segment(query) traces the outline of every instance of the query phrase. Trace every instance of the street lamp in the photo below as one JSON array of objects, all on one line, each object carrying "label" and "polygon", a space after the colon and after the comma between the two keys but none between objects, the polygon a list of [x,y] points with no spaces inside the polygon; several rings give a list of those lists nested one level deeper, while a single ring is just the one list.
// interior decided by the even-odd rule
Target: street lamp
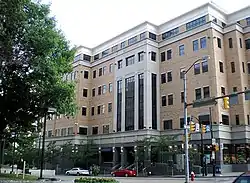
[{"label": "street lamp", "polygon": [[188,183],[189,181],[189,163],[188,146],[188,130],[187,113],[187,90],[186,86],[187,78],[187,74],[194,65],[198,62],[209,59],[209,56],[205,56],[205,57],[200,58],[195,61],[187,70],[185,70],[182,72],[183,76],[184,92],[184,126],[185,142],[185,166],[186,164],[185,171],[185,182]]},{"label": "street lamp", "polygon": [[40,175],[39,179],[40,179],[44,178],[42,177],[43,173],[44,159],[45,144],[46,128],[46,119],[47,113],[56,113],[57,110],[54,108],[47,108],[45,113],[44,116],[44,120],[43,131],[42,146],[41,158],[40,167]]}]

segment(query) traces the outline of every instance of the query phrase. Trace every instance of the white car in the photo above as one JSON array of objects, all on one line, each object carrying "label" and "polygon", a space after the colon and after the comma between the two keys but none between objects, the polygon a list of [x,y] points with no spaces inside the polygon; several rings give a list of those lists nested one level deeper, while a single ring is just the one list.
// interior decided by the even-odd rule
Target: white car
[{"label": "white car", "polygon": [[84,169],[80,168],[73,168],[70,170],[66,171],[66,175],[78,175],[76,176],[83,175],[90,175],[90,174],[89,170]]}]

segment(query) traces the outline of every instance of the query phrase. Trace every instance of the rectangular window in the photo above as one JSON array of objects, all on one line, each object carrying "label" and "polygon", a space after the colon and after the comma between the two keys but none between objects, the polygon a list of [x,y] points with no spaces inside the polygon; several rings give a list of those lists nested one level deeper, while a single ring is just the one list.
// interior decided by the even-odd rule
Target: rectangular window
[{"label": "rectangular window", "polygon": [[184,68],[180,69],[180,79],[183,79],[184,77],[185,70],[183,69]]},{"label": "rectangular window", "polygon": [[103,134],[108,134],[109,132],[109,125],[103,125]]},{"label": "rectangular window", "polygon": [[184,47],[184,45],[180,45],[179,48],[179,55],[182,56],[185,54]]},{"label": "rectangular window", "polygon": [[246,39],[248,40],[245,40],[246,48],[247,50],[250,49],[250,39]]},{"label": "rectangular window", "polygon": [[146,39],[146,32],[144,32],[140,34],[140,40],[142,40]]},{"label": "rectangular window", "polygon": [[221,87],[221,95],[226,95],[225,88],[226,87]]},{"label": "rectangular window", "polygon": [[152,114],[152,129],[157,129],[157,102],[158,104],[157,99],[157,74],[152,73],[151,75],[151,79],[152,87],[151,85],[152,90],[151,88],[152,96],[151,94],[152,98],[152,112],[151,110]]},{"label": "rectangular window", "polygon": [[83,60],[88,61],[90,62],[91,60],[91,56],[84,54],[83,56]]},{"label": "rectangular window", "polygon": [[235,73],[235,69],[236,71],[235,67],[235,63],[233,62],[231,62],[231,72],[234,73]]},{"label": "rectangular window", "polygon": [[233,42],[232,38],[229,38],[228,40],[229,44],[229,48],[233,48]]},{"label": "rectangular window", "polygon": [[223,62],[219,62],[219,68],[221,73],[224,73]]},{"label": "rectangular window", "polygon": [[200,63],[196,63],[194,66],[194,73],[195,75],[200,74]]},{"label": "rectangular window", "polygon": [[95,112],[95,107],[92,107],[91,110],[91,115],[94,116]]},{"label": "rectangular window", "polygon": [[95,88],[93,88],[92,91],[92,97],[95,97]]},{"label": "rectangular window", "polygon": [[172,81],[172,72],[170,71],[171,72],[167,72],[167,81],[170,82]]},{"label": "rectangular window", "polygon": [[102,88],[102,94],[105,94],[106,92],[106,85],[103,85]]},{"label": "rectangular window", "polygon": [[199,49],[199,45],[198,40],[194,40],[193,43],[193,51],[198,51]]},{"label": "rectangular window", "polygon": [[246,63],[242,62],[242,70],[244,74],[245,72],[245,64]]},{"label": "rectangular window", "polygon": [[93,78],[96,78],[96,70],[94,70],[93,73]]},{"label": "rectangular window", "polygon": [[69,127],[68,130],[68,135],[73,135],[74,134],[73,131],[73,127]]},{"label": "rectangular window", "polygon": [[93,135],[98,134],[98,127],[92,127],[92,133]]},{"label": "rectangular window", "polygon": [[162,84],[166,83],[166,75],[167,74],[163,73],[161,75],[161,82]]},{"label": "rectangular window", "polygon": [[203,94],[204,98],[209,98],[210,97],[210,93],[209,86],[205,87],[203,87]]},{"label": "rectangular window", "polygon": [[82,116],[86,116],[87,114],[87,108],[86,107],[82,107]]},{"label": "rectangular window", "polygon": [[181,103],[184,103],[184,92],[181,92]]},{"label": "rectangular window", "polygon": [[99,58],[99,54],[98,54],[94,56],[94,60],[98,60]]},{"label": "rectangular window", "polygon": [[151,59],[152,61],[156,61],[156,52],[153,52],[152,50],[151,55]]},{"label": "rectangular window", "polygon": [[117,117],[116,115],[117,119],[117,125],[116,123],[117,127],[117,132],[121,131],[121,127],[122,115],[122,80],[118,80],[120,81],[117,81],[117,105],[116,104],[117,108]]},{"label": "rectangular window", "polygon": [[206,47],[206,37],[204,37],[200,39],[200,47],[201,49],[205,49]]},{"label": "rectangular window", "polygon": [[165,61],[166,60],[165,56],[165,52],[162,52],[161,55],[161,62]]},{"label": "rectangular window", "polygon": [[106,71],[106,66],[103,66],[103,75],[105,75]]},{"label": "rectangular window", "polygon": [[250,25],[250,17],[246,18],[247,27],[248,26]]},{"label": "rectangular window", "polygon": [[170,49],[171,50],[167,50],[167,60],[173,59],[172,58],[172,50]]},{"label": "rectangular window", "polygon": [[206,60],[207,61],[203,61],[202,64],[202,73],[208,72],[208,61]]},{"label": "rectangular window", "polygon": [[247,124],[250,125],[250,115],[247,115]]},{"label": "rectangular window", "polygon": [[206,16],[202,16],[204,17],[201,17],[190,22],[186,23],[186,29],[187,31],[203,25],[206,24]]},{"label": "rectangular window", "polygon": [[108,55],[109,53],[109,49],[106,50],[102,52],[102,57],[104,57]]},{"label": "rectangular window", "polygon": [[162,40],[165,40],[175,36],[179,33],[179,27],[175,28],[162,34]]},{"label": "rectangular window", "polygon": [[100,85],[98,88],[98,95],[101,95],[102,91],[102,87]]},{"label": "rectangular window", "polygon": [[87,135],[88,128],[86,127],[79,127],[79,134],[82,135]]},{"label": "rectangular window", "polygon": [[89,75],[89,72],[88,71],[84,71],[84,78],[87,79],[88,79]]},{"label": "rectangular window", "polygon": [[137,42],[137,36],[133,37],[128,40],[128,45],[131,45]]},{"label": "rectangular window", "polygon": [[197,88],[199,89],[195,89],[195,96],[196,100],[200,100],[202,97],[201,92],[201,88]]},{"label": "rectangular window", "polygon": [[132,77],[126,78],[125,81],[125,131],[134,130],[134,124],[135,106],[135,102],[134,104],[135,96],[135,92],[134,94],[135,88],[135,78],[133,75]]},{"label": "rectangular window", "polygon": [[122,60],[119,60],[118,63],[118,69],[121,69],[122,67]]},{"label": "rectangular window", "polygon": [[236,125],[240,125],[239,115],[235,115],[235,117]]},{"label": "rectangular window", "polygon": [[[184,118],[180,118],[180,128],[184,128]],[[190,117],[187,118],[187,122],[189,125],[190,121]]]},{"label": "rectangular window", "polygon": [[166,99],[166,96],[162,96],[162,106],[166,106],[167,105],[166,101],[167,103]]},{"label": "rectangular window", "polygon": [[139,129],[144,129],[144,75],[143,73],[138,75],[138,125]]},{"label": "rectangular window", "polygon": [[126,58],[126,66],[133,65],[134,63],[134,55],[131,56]]},{"label": "rectangular window", "polygon": [[109,93],[112,93],[113,87],[112,83],[109,83]]},{"label": "rectangular window", "polygon": [[116,45],[112,47],[112,52],[116,52],[118,49],[118,45]]},{"label": "rectangular window", "polygon": [[125,41],[121,43],[121,50],[123,47],[124,49],[126,45]]},{"label": "rectangular window", "polygon": [[102,68],[99,68],[99,76],[102,76],[103,73]]},{"label": "rectangular window", "polygon": [[168,95],[168,105],[173,105],[173,94],[169,94],[171,95]]},{"label": "rectangular window", "polygon": [[108,112],[112,112],[112,103],[108,103]]},{"label": "rectangular window", "polygon": [[248,63],[247,64],[248,74],[250,74],[250,62]]},{"label": "rectangular window", "polygon": [[171,129],[172,129],[172,120],[165,120],[163,121],[164,125],[164,130]]},{"label": "rectangular window", "polygon": [[155,40],[156,40],[156,34],[151,33],[150,31],[149,34],[149,38]]},{"label": "rectangular window", "polygon": [[138,62],[140,62],[144,60],[144,52],[139,52],[138,55]]},{"label": "rectangular window", "polygon": [[97,113],[98,115],[101,114],[101,106],[97,106]]},{"label": "rectangular window", "polygon": [[112,73],[113,71],[113,64],[110,64],[109,67],[109,72]]},{"label": "rectangular window", "polygon": [[233,87],[233,92],[237,92],[237,87]]},{"label": "rectangular window", "polygon": [[88,89],[83,89],[83,97],[87,97],[88,93]]},{"label": "rectangular window", "polygon": [[227,115],[222,115],[222,124],[225,125],[229,125],[229,116]]},{"label": "rectangular window", "polygon": [[240,48],[242,48],[242,39],[240,37],[239,40]]},{"label": "rectangular window", "polygon": [[217,44],[218,48],[221,48],[222,44],[221,46],[221,39],[219,38],[217,38]]}]

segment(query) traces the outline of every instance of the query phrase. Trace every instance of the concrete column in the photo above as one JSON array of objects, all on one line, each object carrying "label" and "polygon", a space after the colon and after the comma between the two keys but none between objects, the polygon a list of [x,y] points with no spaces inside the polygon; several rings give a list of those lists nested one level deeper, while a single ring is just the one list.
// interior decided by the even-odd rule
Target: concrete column
[{"label": "concrete column", "polygon": [[124,149],[122,145],[121,147],[121,152],[120,150],[121,156],[121,167],[124,167]]},{"label": "concrete column", "polygon": [[122,82],[122,114],[121,127],[121,131],[125,131],[125,77],[123,77]]},{"label": "concrete column", "polygon": [[[113,109],[114,107],[113,112],[113,127],[112,132],[115,131],[113,132],[117,132],[117,80],[115,77],[113,85],[113,90],[112,92],[114,93],[114,97],[113,100],[115,105],[112,106],[114,106]],[[114,67],[114,71],[116,68],[117,67]]]},{"label": "concrete column", "polygon": [[135,91],[134,96],[135,94],[134,106],[135,104],[134,113],[135,111],[134,116],[134,130],[138,130],[138,106],[139,108],[138,97],[139,93],[137,92],[139,92],[138,81],[138,74],[136,73],[134,77],[135,77]]},{"label": "concrete column", "polygon": [[116,148],[117,147],[113,147],[112,151],[113,149],[113,166],[114,166],[118,163],[118,159],[119,153]]},{"label": "concrete column", "polygon": [[145,71],[144,74],[144,125],[148,130],[150,126],[152,129],[152,84],[151,75],[150,71]]}]

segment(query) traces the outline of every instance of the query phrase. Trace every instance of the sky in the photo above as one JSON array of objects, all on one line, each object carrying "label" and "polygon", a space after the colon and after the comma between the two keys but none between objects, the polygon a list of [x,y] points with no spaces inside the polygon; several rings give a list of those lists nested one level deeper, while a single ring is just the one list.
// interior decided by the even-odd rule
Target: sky
[{"label": "sky", "polygon": [[[79,46],[80,45],[92,48],[143,22],[148,21],[154,24],[158,25],[163,23],[208,2],[208,0],[42,0],[43,3],[51,3],[51,15],[56,17],[58,27],[61,29],[72,46]],[[212,1],[229,13],[250,5],[249,0],[239,0],[235,1],[223,0],[214,0]]]}]

